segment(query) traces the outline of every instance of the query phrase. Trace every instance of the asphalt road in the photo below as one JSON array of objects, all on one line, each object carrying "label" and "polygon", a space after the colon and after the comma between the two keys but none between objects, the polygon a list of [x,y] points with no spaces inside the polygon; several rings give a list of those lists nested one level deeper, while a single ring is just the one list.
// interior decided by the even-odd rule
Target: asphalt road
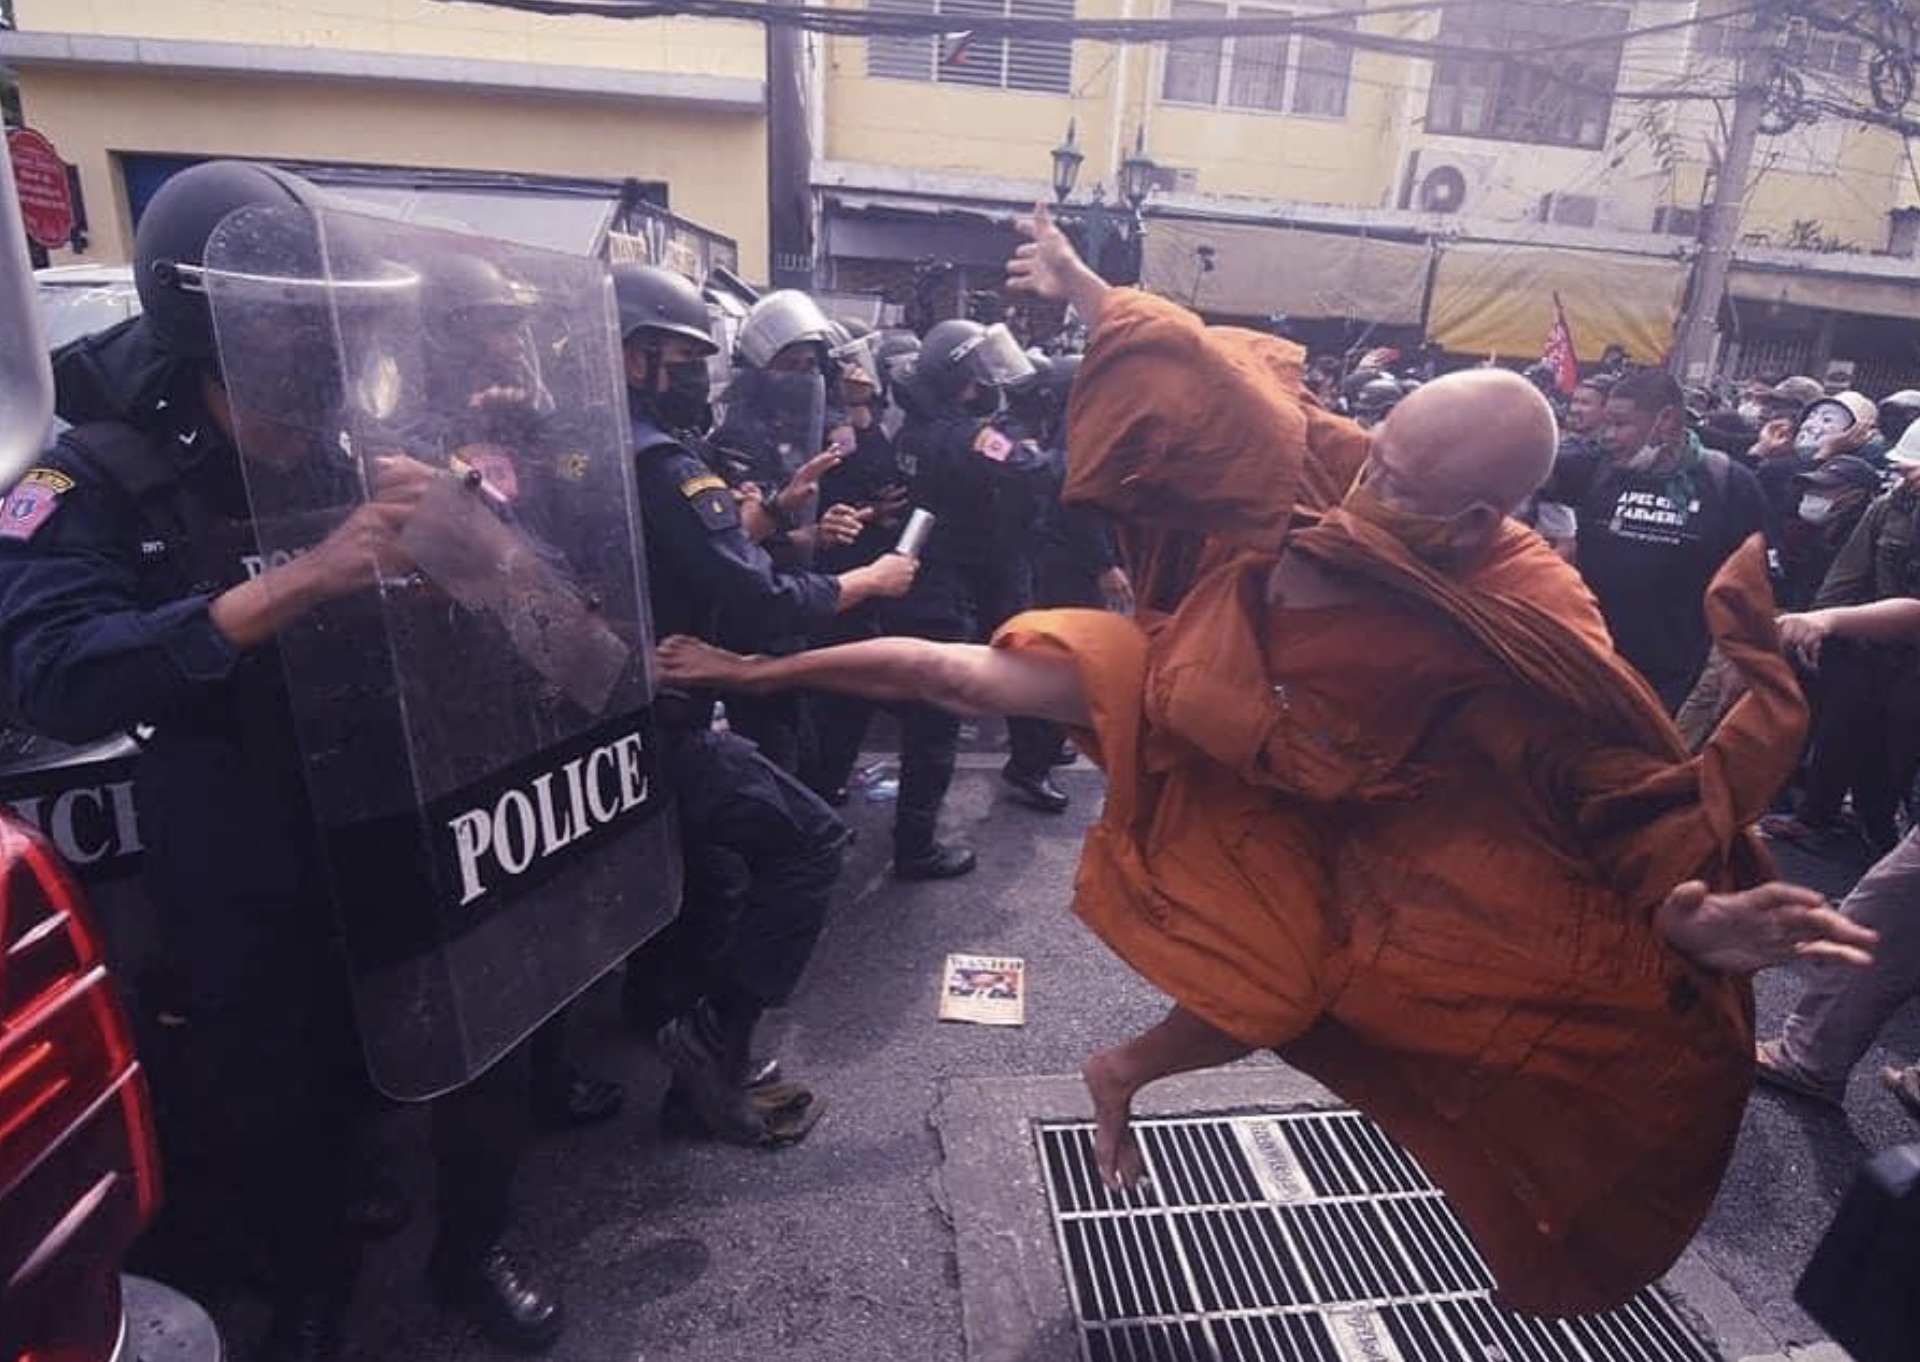
[{"label": "asphalt road", "polygon": [[[551,1356],[563,1362],[919,1359],[958,1362],[966,1356],[953,1238],[939,1194],[940,1145],[929,1123],[943,1079],[1074,1074],[1085,1055],[1156,1019],[1163,1002],[1081,928],[1066,907],[1081,834],[1098,809],[1101,777],[1083,764],[1060,775],[1075,805],[1062,817],[1032,813],[1005,797],[990,745],[967,756],[946,810],[949,829],[979,849],[981,866],[970,878],[944,884],[898,885],[885,875],[890,805],[857,797],[847,813],[860,832],[834,912],[798,997],[765,1028],[768,1046],[832,1106],[805,1144],[772,1154],[663,1138],[654,1119],[665,1074],[623,1026],[605,989],[588,996],[575,1031],[582,1061],[629,1084],[628,1110],[603,1127],[542,1137],[522,1175],[514,1244],[564,1286],[570,1327]],[[1825,1336],[1791,1304],[1791,1287],[1854,1169],[1865,1155],[1916,1136],[1910,1121],[1871,1080],[1880,1063],[1920,1053],[1920,1015],[1905,1011],[1859,1071],[1843,1117],[1763,1090],[1754,1097],[1730,1176],[1695,1249],[1715,1279],[1715,1291],[1692,1301],[1731,1359],[1783,1352]],[[487,1345],[429,1304],[419,1278],[432,1232],[424,1209],[405,1233],[376,1249],[354,1323],[359,1358],[474,1360],[495,1355]],[[1022,1029],[971,1027],[934,1020],[940,960],[951,950],[1020,955],[1029,963],[1029,1023]],[[403,1180],[424,1207],[432,1185],[419,1112],[400,1112],[383,1131]],[[1798,988],[1790,970],[1764,976],[1758,988],[1763,1035],[1776,1025]],[[1858,865],[1787,857],[1792,874],[1838,893]],[[259,1322],[244,1310],[226,1315],[237,1343]]]}]

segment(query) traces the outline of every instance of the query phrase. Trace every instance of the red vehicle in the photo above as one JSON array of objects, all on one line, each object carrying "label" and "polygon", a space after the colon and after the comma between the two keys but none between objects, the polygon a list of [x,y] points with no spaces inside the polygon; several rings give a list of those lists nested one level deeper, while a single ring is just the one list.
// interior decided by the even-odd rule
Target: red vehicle
[{"label": "red vehicle", "polygon": [[0,1362],[103,1362],[133,1355],[130,1337],[142,1321],[194,1356],[219,1357],[218,1337],[203,1311],[162,1286],[120,1278],[120,1262],[159,1204],[160,1178],[151,1106],[129,1023],[110,974],[101,931],[79,886],[49,841],[26,822],[0,809]]}]

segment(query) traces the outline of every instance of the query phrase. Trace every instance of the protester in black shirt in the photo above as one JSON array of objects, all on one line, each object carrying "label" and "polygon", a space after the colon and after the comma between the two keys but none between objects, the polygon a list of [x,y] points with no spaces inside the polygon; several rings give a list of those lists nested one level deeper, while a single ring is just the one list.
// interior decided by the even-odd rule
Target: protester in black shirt
[{"label": "protester in black shirt", "polygon": [[1642,673],[1671,711],[1678,708],[1697,680],[1710,645],[1702,598],[1708,582],[1734,548],[1766,525],[1766,508],[1753,474],[1717,451],[1706,450],[1689,429],[1680,385],[1662,371],[1644,370],[1623,376],[1608,394],[1596,449],[1570,448],[1559,459],[1542,497],[1574,506],[1578,523],[1578,568],[1600,604],[1618,651]]}]

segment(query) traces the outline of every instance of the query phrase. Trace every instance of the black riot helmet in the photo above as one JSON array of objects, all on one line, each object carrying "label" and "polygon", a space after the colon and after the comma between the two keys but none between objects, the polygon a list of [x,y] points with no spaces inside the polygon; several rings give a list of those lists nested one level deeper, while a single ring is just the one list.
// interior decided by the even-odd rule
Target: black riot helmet
[{"label": "black riot helmet", "polygon": [[[710,358],[718,353],[705,301],[691,281],[666,268],[622,263],[612,268],[622,342],[637,341],[646,368],[639,382],[629,373],[630,400],[665,431],[705,431],[712,423]],[[668,363],[662,355],[661,344],[667,337],[693,344],[700,357]]]},{"label": "black riot helmet", "polygon": [[1065,416],[1072,385],[1082,363],[1081,355],[1048,356],[1038,351],[1028,351],[1028,357],[1035,370],[1034,377],[1011,391],[1009,398],[1009,408],[1030,425],[1035,436],[1051,446],[1063,443]]},{"label": "black riot helmet", "polygon": [[426,270],[426,304],[428,325],[435,327],[460,327],[470,325],[517,325],[526,320],[538,299],[536,289],[514,278],[492,261],[464,250],[448,250],[433,257]]},{"label": "black riot helmet", "polygon": [[1403,398],[1401,383],[1391,374],[1382,373],[1374,376],[1359,386],[1350,399],[1352,415],[1363,423],[1372,424],[1384,419]]},{"label": "black riot helmet", "polygon": [[697,345],[705,356],[718,352],[707,307],[697,286],[681,274],[663,267],[620,263],[611,268],[623,342],[641,330],[682,339]]},{"label": "black riot helmet", "polygon": [[952,404],[970,381],[983,389],[1011,389],[1032,378],[1034,367],[1003,323],[990,326],[964,319],[951,319],[934,324],[926,333],[915,365],[913,383],[934,407]]},{"label": "black riot helmet", "polygon": [[539,354],[529,326],[538,298],[537,290],[475,251],[449,249],[436,253],[424,266],[422,309],[429,360],[428,397],[442,411],[465,409],[474,395],[491,388],[517,390],[528,404],[540,406],[544,392]]},{"label": "black riot helmet", "polygon": [[172,176],[151,199],[140,219],[135,238],[135,283],[149,328],[162,350],[181,359],[209,360],[215,353],[215,337],[202,275],[208,239],[220,222],[237,209],[255,205],[321,206],[327,201],[320,191],[300,177],[272,166],[224,160],[201,163]]}]

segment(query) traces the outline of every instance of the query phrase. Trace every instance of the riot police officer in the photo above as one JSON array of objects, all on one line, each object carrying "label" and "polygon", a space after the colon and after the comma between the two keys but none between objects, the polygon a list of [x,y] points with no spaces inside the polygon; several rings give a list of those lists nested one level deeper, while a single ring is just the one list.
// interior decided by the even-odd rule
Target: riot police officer
[{"label": "riot police officer", "polygon": [[[135,779],[148,849],[145,876],[162,937],[157,967],[142,981],[140,1009],[178,1210],[188,1210],[200,1185],[225,1196],[264,1241],[274,1297],[266,1357],[334,1357],[357,1256],[345,1217],[351,1123],[367,1080],[354,1051],[340,947],[325,890],[332,876],[280,657],[291,638],[357,637],[376,612],[372,584],[411,578],[399,540],[427,496],[450,480],[427,463],[396,455],[367,460],[375,495],[364,501],[344,419],[349,384],[332,343],[333,327],[396,295],[407,276],[332,240],[323,262],[317,218],[325,200],[301,179],[263,167],[217,161],[180,173],[153,198],[136,237],[136,276],[145,315],[62,355],[64,415],[78,427],[9,495],[11,532],[0,541],[0,620],[10,691],[26,724],[73,737],[150,724]],[[473,1097],[495,1086],[483,1079],[435,1108],[443,1213],[429,1279],[443,1299],[509,1345],[542,1347],[559,1332],[560,1304],[499,1246],[516,1143]],[[216,231],[282,263],[285,276],[211,273],[205,262]],[[247,299],[222,309],[218,350],[207,292],[222,281]],[[270,552],[259,505],[301,506],[312,513],[276,520]],[[332,292],[326,280],[351,265],[377,287]],[[363,730],[347,752],[390,751],[386,734]],[[396,370],[381,369],[354,379],[390,397]],[[355,728],[351,717],[309,705],[305,721]],[[525,1119],[524,1086],[503,1107]]]},{"label": "riot police officer", "polygon": [[[1009,414],[1039,445],[1047,461],[1047,480],[1033,558],[1033,603],[1039,607],[1100,608],[1123,614],[1132,614],[1135,602],[1130,578],[1122,563],[1116,530],[1110,517],[1096,508],[1062,502],[1068,455],[1068,400],[1083,357],[1073,354],[1052,356],[1029,351],[1037,376],[1009,396]],[[1056,764],[1069,764],[1077,755],[1062,730],[1058,730]]]},{"label": "riot police officer", "polygon": [[[890,613],[893,632],[942,641],[974,641],[1031,602],[1031,549],[1046,482],[1046,464],[1038,449],[996,421],[1003,390],[1033,377],[1032,366],[1006,329],[955,318],[930,327],[900,397],[908,415],[895,442],[912,503],[936,516],[914,588]],[[975,863],[971,851],[941,846],[934,838],[938,815],[954,766],[959,721],[928,706],[908,705],[902,710],[902,770],[895,825],[895,872],[905,878],[942,878],[966,873]],[[1045,812],[1060,812],[1068,800],[1049,777],[1058,739],[1043,723],[1009,720],[1012,755],[1001,774],[1024,802]]]},{"label": "riot police officer", "polygon": [[[159,962],[140,985],[139,1011],[178,1211],[203,1195],[226,1195],[261,1241],[272,1278],[273,1308],[266,1357],[333,1357],[358,1255],[343,1219],[348,1131],[359,1081],[345,987],[335,949],[292,721],[273,642],[286,626],[402,566],[396,541],[426,470],[394,460],[378,493],[300,556],[266,566],[254,552],[235,425],[250,418],[225,392],[199,269],[209,234],[233,210],[255,204],[312,204],[318,196],[302,179],[263,167],[215,161],[178,174],[150,202],[136,238],[136,280],[145,314],[62,355],[63,416],[77,426],[8,492],[0,552],[0,647],[9,697],[26,727],[78,742],[151,724],[136,770],[136,799],[148,850],[143,874],[159,920]],[[326,477],[314,430],[282,413],[253,422],[267,476]],[[253,343],[271,346],[303,317],[263,314]],[[300,394],[315,416],[325,413],[327,376],[309,375],[322,389]]]},{"label": "riot police officer", "polygon": [[[812,952],[848,835],[844,825],[820,800],[737,734],[712,730],[713,695],[662,695],[655,706],[680,809],[687,882],[680,920],[630,959],[622,997],[630,1019],[656,1038],[673,1074],[666,1119],[740,1144],[779,1145],[804,1137],[821,1111],[812,1094],[799,1084],[750,1085],[751,1038],[764,1010],[785,1000]],[[673,433],[703,425],[708,403],[707,359],[715,352],[704,302],[692,283],[666,269],[621,265],[613,270],[624,344],[640,505],[657,633],[715,637],[725,619],[737,637],[751,624],[767,639],[793,634],[877,595],[899,595],[912,581],[915,564],[895,553],[840,574],[780,573],[744,531],[735,492]]]},{"label": "riot police officer", "polygon": [[1109,517],[1094,508],[1063,504],[1060,495],[1065,479],[1068,442],[1067,408],[1071,388],[1082,361],[1082,356],[1029,354],[1037,373],[1036,380],[1015,392],[1008,401],[1011,415],[1030,431],[1049,461],[1047,489],[1034,560],[1034,601],[1037,606],[1100,608],[1130,615],[1135,607],[1130,577],[1122,565],[1115,529]]},{"label": "riot police officer", "polygon": [[[724,396],[725,419],[713,442],[741,472],[737,483],[749,496],[754,535],[781,569],[811,568],[821,537],[819,471],[835,459],[814,460],[825,451],[842,458],[845,452],[826,444],[827,393],[837,377],[831,350],[844,339],[810,296],[788,288],[768,293],[754,302],[742,322],[735,347],[736,368]],[[737,698],[729,704],[729,721],[783,769],[797,772],[806,741],[801,700],[797,695]],[[727,646],[790,654],[806,645],[802,634],[768,635],[761,620],[722,618],[718,627]]]},{"label": "riot police officer", "polygon": [[[876,561],[891,550],[896,541],[908,494],[898,469],[894,444],[885,426],[887,384],[869,337],[851,337],[834,355],[835,383],[829,408],[829,444],[845,454],[820,480],[820,497],[836,508],[850,507],[865,518],[853,540],[843,543],[823,538],[815,553],[815,564],[824,571],[843,571]],[[798,772],[804,782],[831,805],[845,803],[846,788],[874,707],[863,699],[820,692],[804,695],[805,728],[810,738]],[[809,633],[809,646],[831,646],[881,635],[881,602],[875,601],[841,614]]]}]

